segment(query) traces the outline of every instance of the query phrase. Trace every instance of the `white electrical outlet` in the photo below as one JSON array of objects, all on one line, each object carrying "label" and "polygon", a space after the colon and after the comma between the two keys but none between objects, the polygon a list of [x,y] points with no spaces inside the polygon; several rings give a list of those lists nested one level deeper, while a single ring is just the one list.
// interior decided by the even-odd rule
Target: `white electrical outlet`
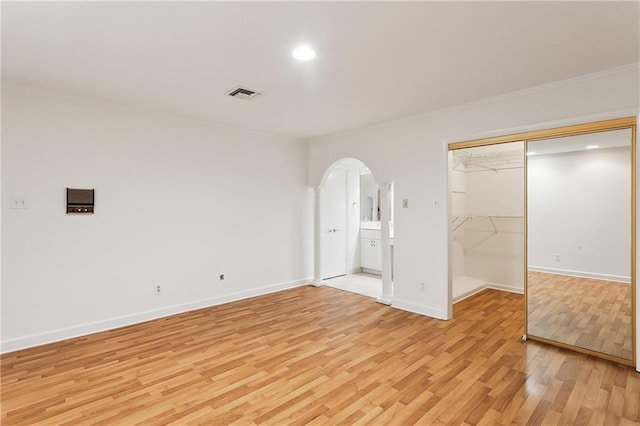
[{"label": "white electrical outlet", "polygon": [[556,254],[555,256],[555,260],[556,262],[560,262],[561,261],[561,257],[560,254]]},{"label": "white electrical outlet", "polygon": [[158,295],[162,293],[162,289],[160,285],[155,285],[154,288],[154,292],[157,296]]},{"label": "white electrical outlet", "polygon": [[424,282],[421,282],[420,285],[420,291],[424,292],[426,291],[426,287]]}]

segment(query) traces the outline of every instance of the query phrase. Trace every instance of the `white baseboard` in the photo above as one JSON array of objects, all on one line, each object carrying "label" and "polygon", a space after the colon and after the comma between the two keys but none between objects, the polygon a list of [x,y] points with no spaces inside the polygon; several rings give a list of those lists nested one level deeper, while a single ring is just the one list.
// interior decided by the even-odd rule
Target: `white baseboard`
[{"label": "white baseboard", "polygon": [[477,288],[475,288],[467,292],[463,293],[458,296],[453,298],[452,303],[455,304],[459,302],[477,294],[487,289],[488,288],[487,284]]},{"label": "white baseboard", "polygon": [[392,300],[391,307],[414,313],[438,319],[444,319],[444,315],[441,309],[431,306],[419,304],[412,302],[401,300],[395,298]]},{"label": "white baseboard", "polygon": [[493,283],[488,282],[483,285],[479,287],[462,294],[452,300],[454,304],[466,299],[479,293],[487,289],[491,289],[509,292],[519,294],[524,294],[524,289],[522,288],[509,285]]},{"label": "white baseboard", "polygon": [[41,345],[123,327],[189,311],[223,304],[293,288],[308,284],[312,281],[312,277],[303,279],[280,283],[215,297],[166,307],[79,325],[2,341],[0,345],[0,353],[6,353]]},{"label": "white baseboard", "polygon": [[523,288],[502,284],[491,283],[487,283],[485,288],[499,290],[514,293],[520,294],[524,294],[524,290]]},{"label": "white baseboard", "polygon": [[590,272],[570,270],[561,269],[537,266],[533,266],[529,265],[528,270],[536,272],[540,272],[547,273],[570,276],[585,278],[599,279],[600,280],[611,281],[625,283],[629,284],[631,281],[630,277],[626,276],[613,275]]}]

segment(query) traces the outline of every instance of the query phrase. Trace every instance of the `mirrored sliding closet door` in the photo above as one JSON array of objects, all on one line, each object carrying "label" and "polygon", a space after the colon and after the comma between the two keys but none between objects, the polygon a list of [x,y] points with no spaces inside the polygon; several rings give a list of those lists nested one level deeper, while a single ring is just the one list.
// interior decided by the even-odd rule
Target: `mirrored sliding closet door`
[{"label": "mirrored sliding closet door", "polygon": [[633,361],[634,329],[634,230],[633,215],[635,211],[633,158],[635,150],[634,126],[625,128],[541,139],[528,139],[526,147],[527,279],[527,336],[533,339],[546,341],[629,364]]}]

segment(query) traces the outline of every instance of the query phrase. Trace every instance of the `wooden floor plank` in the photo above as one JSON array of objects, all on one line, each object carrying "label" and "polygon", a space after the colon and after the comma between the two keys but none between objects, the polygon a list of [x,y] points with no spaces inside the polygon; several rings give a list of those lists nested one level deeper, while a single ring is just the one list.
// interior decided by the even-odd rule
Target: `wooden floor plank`
[{"label": "wooden floor plank", "polygon": [[150,425],[183,424],[324,424],[638,424],[640,420],[640,374],[628,367],[531,341],[523,342],[523,296],[489,289],[456,304],[454,320],[442,321],[383,306],[368,298],[331,288],[303,287],[291,290],[168,317],[146,323],[7,354],[1,356],[1,424],[6,425],[146,424]]}]

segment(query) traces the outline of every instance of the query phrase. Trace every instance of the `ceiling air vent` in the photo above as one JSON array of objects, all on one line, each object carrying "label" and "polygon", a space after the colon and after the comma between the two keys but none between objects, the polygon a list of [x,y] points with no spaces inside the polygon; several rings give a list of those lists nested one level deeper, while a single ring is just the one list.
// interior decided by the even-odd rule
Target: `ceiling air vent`
[{"label": "ceiling air vent", "polygon": [[249,100],[261,95],[259,92],[239,86],[238,86],[227,92],[227,95],[238,99]]}]

